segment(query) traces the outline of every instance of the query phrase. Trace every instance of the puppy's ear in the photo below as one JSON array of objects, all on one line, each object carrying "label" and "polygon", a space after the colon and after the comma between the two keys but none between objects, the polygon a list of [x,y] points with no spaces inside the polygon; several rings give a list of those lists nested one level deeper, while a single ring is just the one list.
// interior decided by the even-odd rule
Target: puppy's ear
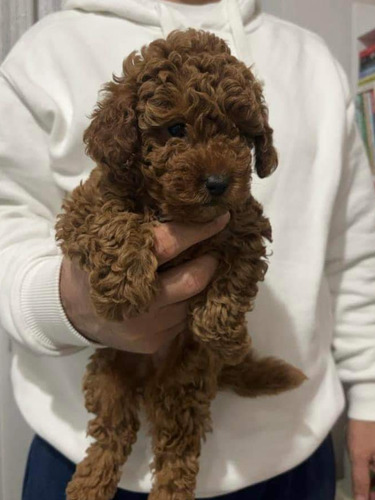
[{"label": "puppy's ear", "polygon": [[227,77],[223,79],[222,88],[222,92],[226,97],[226,108],[227,112],[242,133],[247,139],[249,146],[254,147],[255,151],[255,169],[259,177],[263,178],[269,175],[276,169],[278,162],[277,153],[273,145],[273,129],[270,127],[268,119],[268,109],[264,99],[261,82],[257,80],[251,70],[242,63],[237,63],[232,66],[228,65],[227,72]]},{"label": "puppy's ear", "polygon": [[86,130],[83,138],[86,145],[86,153],[98,164],[107,165],[109,168],[114,167],[123,168],[127,166],[135,152],[138,137],[137,118],[135,110],[136,96],[135,84],[123,77],[118,77],[114,76],[114,81],[106,84],[101,92],[104,92],[105,96],[99,103],[91,116],[92,120],[90,125]]},{"label": "puppy's ear", "polygon": [[260,178],[266,177],[275,171],[278,164],[278,158],[276,150],[273,145],[273,129],[270,127],[268,119],[268,109],[265,103],[260,82],[254,82],[254,90],[257,102],[259,106],[259,116],[258,116],[261,127],[261,131],[255,135],[254,139],[255,153],[255,161],[256,159],[255,168],[257,173]]},{"label": "puppy's ear", "polygon": [[272,135],[273,131],[271,127],[265,121],[264,130],[262,134],[254,138],[255,152],[255,168],[257,173],[260,178],[268,177],[277,168],[278,162],[278,158],[277,153],[273,145],[272,139]]}]

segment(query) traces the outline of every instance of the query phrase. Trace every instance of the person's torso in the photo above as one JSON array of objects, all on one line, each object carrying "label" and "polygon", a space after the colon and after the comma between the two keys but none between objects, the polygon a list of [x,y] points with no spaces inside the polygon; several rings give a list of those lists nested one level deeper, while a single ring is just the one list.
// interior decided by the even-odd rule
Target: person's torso
[{"label": "person's torso", "polygon": [[[260,354],[277,356],[302,369],[309,379],[299,389],[278,396],[253,399],[245,399],[231,393],[220,393],[212,405],[213,429],[203,446],[197,492],[200,497],[217,495],[261,481],[291,468],[311,454],[324,438],[343,407],[343,397],[330,350],[333,328],[329,288],[324,274],[325,251],[329,234],[329,223],[339,179],[337,166],[342,160],[342,139],[345,107],[335,67],[323,43],[314,35],[264,14],[257,30],[248,34],[257,72],[264,82],[264,93],[279,159],[279,167],[269,179],[259,179],[254,175],[252,191],[271,221],[273,236],[266,279],[260,286],[254,309],[248,316],[248,326],[254,347]],[[69,11],[52,17],[38,33],[36,44],[28,48],[27,38],[23,43],[30,56],[24,65],[17,52],[6,60],[3,68],[16,82],[29,80],[24,89],[24,97],[32,108],[39,109],[37,118],[47,133],[51,170],[62,195],[75,187],[93,169],[93,163],[84,153],[82,137],[98,97],[98,89],[115,74],[120,74],[123,59],[132,51],[163,35],[159,27],[143,26],[109,14]],[[36,357],[16,345],[12,373],[17,403],[32,428],[74,462],[81,459],[88,444],[85,432],[88,416],[84,408],[81,381],[91,348],[61,358]],[[144,424],[131,456],[125,467],[120,486],[130,490],[147,491],[151,483],[148,465],[151,458],[151,448]],[[233,45],[231,33],[216,33]],[[61,200],[56,200],[57,215]]]}]

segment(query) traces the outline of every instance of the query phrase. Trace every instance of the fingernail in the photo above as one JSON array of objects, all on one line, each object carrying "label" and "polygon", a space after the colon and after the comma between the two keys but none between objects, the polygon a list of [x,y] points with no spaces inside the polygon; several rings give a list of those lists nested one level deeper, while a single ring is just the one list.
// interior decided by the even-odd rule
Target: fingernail
[{"label": "fingernail", "polygon": [[365,496],[363,495],[357,495],[356,497],[355,495],[355,500],[367,500]]}]

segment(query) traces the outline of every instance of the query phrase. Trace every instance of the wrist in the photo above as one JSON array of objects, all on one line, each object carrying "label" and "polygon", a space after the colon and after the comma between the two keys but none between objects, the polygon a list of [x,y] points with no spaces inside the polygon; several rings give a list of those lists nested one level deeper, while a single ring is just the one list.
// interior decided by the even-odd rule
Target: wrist
[{"label": "wrist", "polygon": [[60,300],[66,316],[71,325],[76,331],[90,342],[100,343],[100,339],[93,332],[95,329],[88,328],[87,321],[80,311],[80,307],[82,298],[82,287],[77,285],[77,277],[74,271],[74,264],[69,258],[64,257],[61,264],[59,288],[60,290]]}]

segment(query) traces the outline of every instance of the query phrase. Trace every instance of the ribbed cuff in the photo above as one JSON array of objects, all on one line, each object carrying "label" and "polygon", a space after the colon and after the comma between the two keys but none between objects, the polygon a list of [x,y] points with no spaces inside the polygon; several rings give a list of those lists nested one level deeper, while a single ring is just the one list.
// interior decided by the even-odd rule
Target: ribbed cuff
[{"label": "ribbed cuff", "polygon": [[375,383],[356,383],[349,388],[347,393],[349,406],[348,411],[348,417],[353,419],[371,421],[375,421]]},{"label": "ribbed cuff", "polygon": [[101,345],[90,341],[81,335],[72,325],[69,321],[66,315],[61,302],[59,288],[60,272],[62,255],[46,257],[33,263],[26,271],[23,277],[20,291],[21,295],[21,313],[28,332],[40,343],[48,349],[61,351],[65,349],[71,351],[72,347],[102,347]]}]

